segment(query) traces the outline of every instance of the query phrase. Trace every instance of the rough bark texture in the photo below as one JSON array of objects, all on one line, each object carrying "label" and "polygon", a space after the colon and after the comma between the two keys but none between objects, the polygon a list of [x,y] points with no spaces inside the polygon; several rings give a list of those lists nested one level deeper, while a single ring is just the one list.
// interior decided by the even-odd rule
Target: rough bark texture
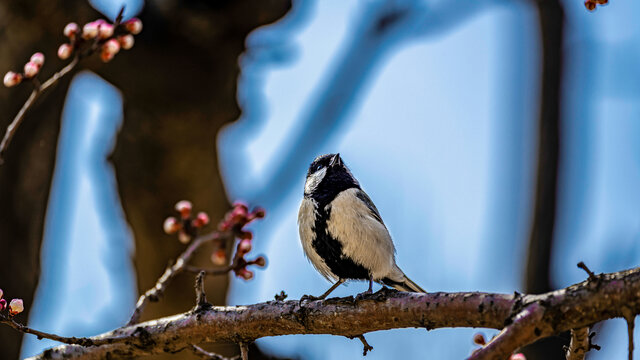
[{"label": "rough bark texture", "polygon": [[372,331],[411,327],[431,329],[446,327],[481,327],[504,330],[484,347],[472,355],[470,359],[503,359],[517,348],[537,339],[572,329],[582,328],[606,319],[640,313],[640,268],[611,274],[603,274],[567,288],[539,295],[471,293],[438,293],[424,294],[381,291],[356,301],[352,298],[337,298],[300,304],[298,301],[274,301],[246,306],[214,307],[206,304],[189,312],[120,329],[94,337],[101,340],[111,339],[114,343],[95,347],[84,347],[76,345],[65,345],[46,351],[34,359],[103,359],[111,356],[120,357],[140,356],[159,353],[174,353],[200,341],[246,343],[262,337],[295,334],[328,334],[353,337]]},{"label": "rough bark texture", "polygon": [[[244,48],[244,39],[251,30],[281,18],[290,8],[290,0],[192,1],[147,1],[141,17],[145,27],[132,50],[121,54],[108,64],[102,64],[96,59],[81,63],[78,69],[89,68],[122,90],[125,103],[125,119],[115,152],[114,159],[120,195],[128,221],[136,238],[136,262],[138,287],[144,289],[150,287],[165,268],[168,259],[173,258],[181,251],[181,244],[163,235],[161,223],[176,201],[185,198],[197,199],[196,210],[207,210],[213,219],[219,218],[228,207],[217,164],[215,141],[218,129],[240,116],[236,98],[236,82],[239,72],[237,60]],[[67,89],[72,76],[68,76],[38,102],[28,114],[6,153],[6,162],[0,169],[0,240],[2,247],[0,254],[0,285],[8,296],[20,297],[31,305],[39,274],[39,254],[46,208],[54,165],[61,113]],[[34,51],[43,51],[47,59],[41,75],[45,79],[64,65],[55,56],[58,45],[63,42],[62,29],[70,21],[82,23],[103,17],[84,1],[37,0],[7,0],[0,3],[0,70],[20,69]],[[161,303],[152,305],[145,315],[155,317],[183,311],[191,305],[191,281],[176,281]],[[14,89],[0,88],[0,126],[3,130],[27,98],[30,90],[27,85]],[[0,359],[17,359],[22,335],[2,327],[0,331]],[[215,303],[224,304],[227,282],[224,276],[209,282],[210,298]],[[199,260],[205,262],[205,251]]]}]

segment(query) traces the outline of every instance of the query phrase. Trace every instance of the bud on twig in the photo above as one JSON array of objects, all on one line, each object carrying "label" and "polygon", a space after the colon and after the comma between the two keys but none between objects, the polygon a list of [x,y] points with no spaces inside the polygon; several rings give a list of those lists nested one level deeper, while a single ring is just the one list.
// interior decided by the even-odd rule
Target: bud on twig
[{"label": "bud on twig", "polygon": [[178,202],[175,206],[175,210],[179,212],[182,218],[185,219],[189,218],[190,215],[192,210],[192,205],[191,201],[183,200]]},{"label": "bud on twig", "polygon": [[114,35],[114,28],[111,24],[105,23],[104,24],[100,24],[98,30],[98,35],[100,39],[107,39]]},{"label": "bud on twig", "polygon": [[12,87],[18,84],[22,81],[22,75],[18,73],[12,72],[14,71],[10,71],[5,74],[4,79],[4,85],[7,87]]},{"label": "bud on twig", "polygon": [[118,40],[122,48],[122,49],[127,50],[131,49],[133,46],[135,41],[133,35],[129,34],[126,35],[118,36]]},{"label": "bud on twig", "polygon": [[23,300],[21,299],[12,299],[9,305],[9,312],[12,316],[16,315],[20,313],[24,310]]},{"label": "bud on twig", "polygon": [[142,22],[137,18],[131,18],[124,23],[125,29],[129,32],[134,35],[136,35],[140,33],[142,29]]},{"label": "bud on twig", "polygon": [[219,249],[215,251],[214,251],[211,256],[211,261],[214,265],[221,266],[226,265],[227,262],[225,250],[223,249]]},{"label": "bud on twig", "polygon": [[7,308],[7,301],[4,299],[0,299],[0,311],[2,311]]},{"label": "bud on twig", "polygon": [[75,37],[78,33],[79,32],[79,28],[77,24],[73,22],[71,22],[66,25],[63,31],[63,34],[67,37],[71,39]]},{"label": "bud on twig", "polygon": [[73,50],[72,46],[69,44],[61,44],[57,52],[57,56],[62,60],[69,58]]},{"label": "bud on twig", "polygon": [[245,254],[251,251],[252,247],[252,245],[251,240],[245,239],[243,240],[241,240],[238,245],[237,250],[240,254]]},{"label": "bud on twig", "polygon": [[166,234],[173,234],[180,230],[182,228],[182,224],[175,218],[173,217],[169,217],[167,218],[166,218],[163,224],[163,229]]},{"label": "bud on twig", "polygon": [[41,67],[44,63],[45,58],[43,54],[40,52],[36,52],[31,56],[30,61],[38,65],[38,67]]},{"label": "bud on twig", "polygon": [[95,22],[91,22],[84,25],[82,31],[82,38],[86,40],[92,39],[96,37],[98,34],[98,24]]},{"label": "bud on twig", "polygon": [[31,78],[38,74],[40,67],[39,65],[34,62],[30,61],[25,64],[24,69],[24,76],[27,78]]}]

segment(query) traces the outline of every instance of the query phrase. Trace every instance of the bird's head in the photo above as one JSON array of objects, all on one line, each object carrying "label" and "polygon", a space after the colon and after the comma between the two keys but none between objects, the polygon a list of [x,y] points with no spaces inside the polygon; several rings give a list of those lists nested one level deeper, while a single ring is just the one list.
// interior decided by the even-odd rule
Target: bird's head
[{"label": "bird's head", "polygon": [[346,166],[339,154],[325,154],[317,157],[311,164],[307,173],[304,194],[308,196],[318,192],[339,192],[348,188],[359,186],[357,181]]}]

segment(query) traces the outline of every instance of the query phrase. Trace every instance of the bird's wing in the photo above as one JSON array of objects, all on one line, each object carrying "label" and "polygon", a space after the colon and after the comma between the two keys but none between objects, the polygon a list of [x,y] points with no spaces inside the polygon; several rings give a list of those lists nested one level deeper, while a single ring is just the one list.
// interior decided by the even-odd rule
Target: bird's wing
[{"label": "bird's wing", "polygon": [[380,216],[375,206],[367,195],[361,190],[356,187],[340,192],[328,206],[330,215],[326,225],[330,235],[342,244],[342,251],[344,255],[369,270],[375,279],[386,277],[395,270],[395,249],[391,237]]},{"label": "bird's wing", "polygon": [[377,220],[384,225],[384,223],[380,215],[378,210],[373,202],[370,198],[364,191],[360,190],[359,189],[356,193],[356,197],[362,201],[369,209],[371,213],[371,217],[372,216]]}]

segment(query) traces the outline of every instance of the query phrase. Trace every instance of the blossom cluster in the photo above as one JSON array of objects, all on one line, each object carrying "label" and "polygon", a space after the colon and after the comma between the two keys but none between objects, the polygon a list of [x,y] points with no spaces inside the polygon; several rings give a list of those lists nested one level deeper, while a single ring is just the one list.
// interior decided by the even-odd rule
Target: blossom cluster
[{"label": "blossom cluster", "polygon": [[[105,62],[112,60],[115,55],[122,49],[127,50],[132,48],[134,44],[134,39],[133,35],[139,34],[142,30],[142,22],[137,18],[133,18],[121,23],[118,21],[111,23],[103,19],[96,20],[85,24],[81,27],[77,24],[73,22],[69,23],[64,27],[63,32],[64,36],[68,38],[68,42],[63,43],[58,49],[57,55],[60,59],[65,60],[69,58],[73,53],[80,54],[89,55],[99,50],[101,60]],[[8,71],[3,78],[5,87],[12,87],[19,84],[25,79],[30,79],[36,77],[44,63],[45,56],[40,52],[36,52],[24,66],[23,72]]]},{"label": "blossom cluster", "polygon": [[14,316],[20,313],[24,310],[24,305],[22,299],[16,298],[12,299],[9,303],[3,298],[3,291],[4,290],[0,289],[0,313],[8,309],[9,316]]},{"label": "blossom cluster", "polygon": [[[247,280],[252,279],[254,275],[252,271],[247,269],[247,265],[266,266],[266,260],[262,255],[250,261],[244,258],[252,250],[253,233],[244,227],[253,221],[265,217],[265,210],[261,208],[256,208],[250,211],[247,205],[238,201],[218,225],[218,231],[233,237],[237,242],[235,253],[231,265],[227,257],[226,244],[223,237],[214,241],[214,249],[211,256],[212,264],[219,266],[231,266],[230,270],[237,276]],[[208,214],[204,212],[197,213],[195,217],[191,216],[193,212],[191,202],[183,200],[175,204],[175,210],[179,213],[179,217],[167,217],[162,225],[166,234],[178,234],[178,240],[184,244],[190,243],[197,235],[200,229],[210,222]]]}]

